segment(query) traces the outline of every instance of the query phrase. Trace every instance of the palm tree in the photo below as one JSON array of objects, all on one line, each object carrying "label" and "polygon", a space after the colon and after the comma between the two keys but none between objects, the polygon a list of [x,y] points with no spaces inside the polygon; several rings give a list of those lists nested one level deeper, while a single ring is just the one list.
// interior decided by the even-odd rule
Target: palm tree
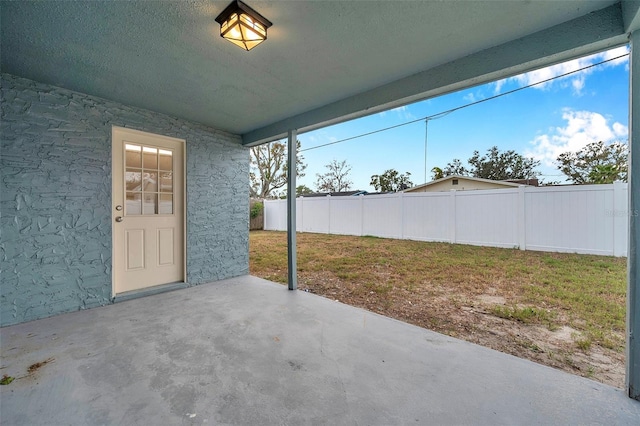
[{"label": "palm tree", "polygon": [[445,177],[444,174],[443,170],[439,167],[434,167],[431,169],[432,175],[432,180],[436,180]]}]

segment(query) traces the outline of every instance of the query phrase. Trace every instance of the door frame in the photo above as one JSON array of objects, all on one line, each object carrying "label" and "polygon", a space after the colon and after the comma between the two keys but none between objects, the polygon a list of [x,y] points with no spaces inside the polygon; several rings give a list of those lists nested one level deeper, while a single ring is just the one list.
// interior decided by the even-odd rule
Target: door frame
[{"label": "door frame", "polygon": [[[111,296],[112,300],[128,292],[116,294],[116,277],[114,264],[116,257],[116,245],[115,241],[116,237],[114,229],[115,217],[122,214],[115,209],[117,203],[113,196],[114,188],[114,176],[116,149],[115,138],[117,134],[124,134],[137,135],[165,140],[179,143],[181,148],[182,164],[183,175],[181,192],[182,204],[182,226],[183,242],[182,246],[183,266],[183,283],[187,283],[187,196],[186,192],[187,182],[186,155],[186,140],[148,132],[112,125],[111,138],[111,184],[110,188],[111,208],[111,237],[112,248],[111,252],[112,256],[111,261]],[[138,290],[134,290],[131,292],[143,292],[152,290],[156,287],[151,287]],[[124,143],[121,147],[124,159]],[[123,184],[122,193],[125,194],[124,179]]]}]

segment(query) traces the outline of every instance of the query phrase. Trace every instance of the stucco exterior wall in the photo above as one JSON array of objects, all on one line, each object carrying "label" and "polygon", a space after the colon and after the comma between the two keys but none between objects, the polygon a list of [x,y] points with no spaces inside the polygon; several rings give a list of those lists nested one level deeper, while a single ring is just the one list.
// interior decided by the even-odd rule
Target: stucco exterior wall
[{"label": "stucco exterior wall", "polygon": [[248,273],[248,238],[249,154],[237,136],[183,120],[20,78],[3,73],[0,82],[1,99],[0,204],[0,322],[3,326],[111,303],[111,252],[111,130],[113,125],[186,139],[187,221],[187,282],[194,285]]},{"label": "stucco exterior wall", "polygon": [[498,189],[511,188],[508,186],[486,182],[482,182],[458,178],[458,185],[453,185],[451,180],[447,180],[430,185],[422,188],[418,188],[414,190],[408,190],[404,192],[438,192],[454,190],[473,190]]}]

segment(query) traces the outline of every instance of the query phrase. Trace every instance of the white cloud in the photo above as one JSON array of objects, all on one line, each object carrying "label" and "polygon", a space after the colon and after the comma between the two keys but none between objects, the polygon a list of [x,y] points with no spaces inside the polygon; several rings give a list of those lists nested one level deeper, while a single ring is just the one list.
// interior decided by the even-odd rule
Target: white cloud
[{"label": "white cloud", "polygon": [[607,66],[616,66],[622,64],[628,64],[628,56],[622,57],[620,58],[618,57],[629,53],[629,49],[628,46],[622,46],[617,48],[606,51],[599,54],[597,54],[602,56],[602,60],[610,60],[614,58],[618,58],[607,63]]},{"label": "white cloud", "polygon": [[587,144],[598,141],[602,141],[606,143],[621,139],[626,139],[628,135],[628,127],[616,121],[610,125],[608,119],[599,113],[587,111],[576,111],[564,109],[562,117],[567,122],[565,127],[550,128],[548,133],[537,136],[530,142],[533,148],[525,152],[526,156],[532,157],[548,166],[554,166],[556,158],[562,153],[570,151],[574,152],[584,148]]},{"label": "white cloud", "polygon": [[628,130],[627,126],[625,126],[617,122],[615,123],[614,123],[612,127],[615,134],[618,137],[628,138]]},{"label": "white cloud", "polygon": [[476,99],[474,93],[469,93],[464,96],[463,95],[463,100],[467,101],[472,103],[476,101]]},{"label": "white cloud", "polygon": [[400,119],[411,120],[417,118],[412,114],[411,114],[409,110],[409,106],[405,105],[388,110],[377,113],[378,117],[385,117],[388,112],[395,112]]},{"label": "white cloud", "polygon": [[326,129],[321,129],[314,132],[305,133],[303,136],[304,142],[308,142],[312,144],[320,144],[328,142],[334,142],[338,140],[338,138],[334,136]]},{"label": "white cloud", "polygon": [[414,115],[409,112],[409,109],[407,105],[395,108],[394,108],[390,111],[396,112],[400,118],[408,120],[411,120],[416,118]]},{"label": "white cloud", "polygon": [[494,90],[496,94],[500,93],[501,90],[504,85],[507,81],[509,79],[501,79],[503,80],[499,80],[493,83],[495,85]]},{"label": "white cloud", "polygon": [[[590,68],[580,71],[580,69],[606,60],[610,60],[629,53],[628,46],[622,46],[617,48],[585,57],[554,65],[498,81],[494,83],[494,92],[498,94],[507,82],[516,82],[520,86],[524,86],[539,83],[532,87],[541,90],[548,90],[557,82],[561,82],[565,83],[568,79],[576,95],[581,95],[585,85],[586,76],[594,72],[598,68]],[[628,55],[623,57],[613,60],[602,65],[604,67],[611,67],[618,66],[622,64],[628,64]],[[576,72],[567,76],[555,79],[560,76],[572,72]]]},{"label": "white cloud", "polygon": [[474,92],[470,92],[463,96],[463,100],[464,100],[471,103],[477,102],[481,100],[485,99],[485,97],[481,90],[477,90]]},{"label": "white cloud", "polygon": [[571,83],[574,90],[574,93],[578,95],[582,94],[582,89],[584,88],[585,82],[585,77],[584,75],[580,75],[573,79]]}]

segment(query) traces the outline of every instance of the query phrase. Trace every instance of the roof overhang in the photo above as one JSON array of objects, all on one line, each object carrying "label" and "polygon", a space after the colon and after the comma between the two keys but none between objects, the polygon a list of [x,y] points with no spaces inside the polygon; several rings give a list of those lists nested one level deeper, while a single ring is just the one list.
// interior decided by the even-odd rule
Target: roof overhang
[{"label": "roof overhang", "polygon": [[122,2],[100,1],[59,2],[0,2],[1,71],[199,123],[242,136],[243,144],[250,146],[285,137],[287,130],[307,131],[532,70],[627,43],[629,33],[640,27],[639,1],[579,0],[564,2],[537,0],[483,1],[470,2],[444,1],[337,2],[252,0],[249,5],[273,22],[266,42],[246,53],[221,38],[214,19],[227,5],[227,0],[183,2]]},{"label": "roof overhang", "polygon": [[297,129],[301,133],[385,110],[523,73],[624,44],[628,41],[620,5],[614,5],[550,28],[452,61],[376,88],[277,122],[242,135],[244,144],[249,146],[284,138],[288,129]]}]

